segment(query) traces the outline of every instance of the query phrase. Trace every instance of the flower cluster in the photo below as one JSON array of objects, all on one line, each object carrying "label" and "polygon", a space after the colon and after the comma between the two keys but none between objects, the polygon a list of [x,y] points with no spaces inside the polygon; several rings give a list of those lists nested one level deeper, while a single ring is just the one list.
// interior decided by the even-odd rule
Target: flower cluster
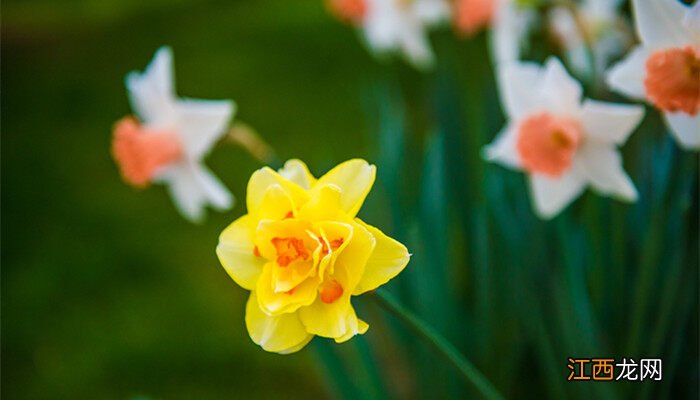
[{"label": "flower cluster", "polygon": [[266,167],[255,172],[250,179],[247,190],[247,214],[236,220],[222,232],[217,250],[220,261],[233,280],[243,288],[251,291],[246,310],[246,326],[253,341],[269,352],[290,353],[303,348],[315,335],[331,338],[340,343],[367,331],[368,325],[357,317],[350,298],[369,291],[387,282],[403,270],[411,257],[404,246],[356,217],[375,180],[375,167],[362,160],[352,160],[342,163],[317,180],[312,176],[304,163],[298,160],[289,160],[279,172]]}]

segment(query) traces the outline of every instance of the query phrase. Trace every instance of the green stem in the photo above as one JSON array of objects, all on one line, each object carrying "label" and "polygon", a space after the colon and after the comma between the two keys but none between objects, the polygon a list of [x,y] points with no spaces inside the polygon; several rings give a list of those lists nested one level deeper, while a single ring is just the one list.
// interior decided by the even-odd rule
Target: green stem
[{"label": "green stem", "polygon": [[427,344],[460,372],[466,380],[473,384],[476,389],[487,399],[497,399],[501,400],[504,398],[480,371],[459,352],[450,342],[420,319],[400,304],[393,296],[383,289],[379,289],[374,292],[373,297],[380,305],[399,319]]}]

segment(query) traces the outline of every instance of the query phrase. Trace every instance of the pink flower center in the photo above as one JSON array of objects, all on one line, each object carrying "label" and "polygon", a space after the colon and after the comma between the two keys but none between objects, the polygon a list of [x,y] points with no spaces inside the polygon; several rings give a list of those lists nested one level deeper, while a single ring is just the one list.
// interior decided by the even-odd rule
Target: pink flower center
[{"label": "pink flower center", "polygon": [[539,173],[553,177],[559,177],[570,168],[574,154],[583,136],[579,123],[571,118],[559,117],[543,112],[529,117],[520,123],[517,134],[516,148],[522,162],[523,169],[533,173]]},{"label": "pink flower center", "polygon": [[644,82],[648,98],[655,106],[664,111],[671,112],[681,111],[691,115],[696,115],[700,109],[700,50],[691,46],[656,51],[646,60],[646,76]]},{"label": "pink flower center", "polygon": [[491,22],[496,9],[495,0],[457,0],[455,4],[455,23],[458,30],[465,34],[470,35],[474,34],[478,31],[488,26]]},{"label": "pink flower center", "polygon": [[157,170],[180,159],[183,155],[183,148],[177,135],[173,132],[152,130],[144,128],[132,117],[126,117],[117,122],[114,129],[112,148],[112,153],[120,168],[124,180],[133,185],[139,187],[147,186],[152,180]]},{"label": "pink flower center", "polygon": [[339,19],[354,23],[360,23],[367,13],[367,5],[365,0],[327,0],[328,7]]}]

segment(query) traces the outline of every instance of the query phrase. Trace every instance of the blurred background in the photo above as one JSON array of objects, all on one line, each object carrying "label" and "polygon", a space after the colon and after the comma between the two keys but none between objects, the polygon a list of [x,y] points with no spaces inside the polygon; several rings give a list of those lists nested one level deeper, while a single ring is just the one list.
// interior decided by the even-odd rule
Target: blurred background
[{"label": "blurred background", "polygon": [[[250,174],[263,165],[235,145],[221,143],[206,161],[237,197],[237,205],[227,213],[210,212],[205,224],[193,225],[180,218],[163,186],[136,191],[122,182],[110,154],[112,124],[130,111],[123,79],[130,70],[143,70],[158,47],[169,44],[174,50],[178,94],[192,98],[236,100],[237,118],[253,126],[282,159],[303,158],[317,176],[350,157],[363,157],[378,165],[378,181],[359,216],[407,244],[414,256],[407,270],[389,285],[392,292],[458,346],[508,398],[698,398],[698,156],[678,149],[653,111],[625,148],[625,165],[640,191],[640,202],[630,206],[588,192],[556,220],[544,223],[532,215],[523,176],[483,162],[478,151],[496,135],[503,121],[484,34],[461,40],[447,27],[432,36],[438,63],[434,70],[422,74],[398,61],[377,62],[363,46],[354,30],[331,17],[321,0],[197,1],[9,0],[2,3],[2,396],[9,399],[405,398],[461,398],[475,395],[472,389],[370,299],[357,298],[358,314],[371,325],[368,333],[340,347],[318,338],[305,350],[287,357],[264,352],[249,339],[244,323],[246,292],[232,282],[216,259],[214,249],[223,228],[244,212],[244,191]],[[567,357],[662,357],[665,369],[662,383],[568,383]],[[542,60],[536,48],[529,57]]]}]

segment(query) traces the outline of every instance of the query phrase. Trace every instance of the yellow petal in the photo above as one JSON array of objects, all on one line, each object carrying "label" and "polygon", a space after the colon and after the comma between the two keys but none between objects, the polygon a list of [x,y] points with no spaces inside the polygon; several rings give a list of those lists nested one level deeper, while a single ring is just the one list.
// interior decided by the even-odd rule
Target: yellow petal
[{"label": "yellow petal", "polygon": [[337,220],[348,220],[349,218],[345,214],[341,204],[342,196],[342,191],[337,185],[331,184],[326,184],[322,185],[317,185],[311,193],[309,200],[299,211],[299,218],[310,221]]},{"label": "yellow petal", "polygon": [[289,213],[293,213],[294,208],[294,204],[290,195],[280,184],[275,183],[269,186],[264,192],[259,206],[255,212],[250,214],[254,216],[256,221],[267,220],[283,220]]},{"label": "yellow petal", "polygon": [[319,179],[316,185],[312,188],[312,192],[325,185],[330,184],[338,186],[341,190],[340,206],[351,217],[355,216],[361,207],[375,180],[376,169],[374,165],[370,165],[364,160],[358,159],[354,159],[345,162],[337,166]]},{"label": "yellow petal", "polygon": [[358,334],[363,334],[367,331],[369,326],[366,322],[359,319],[356,316],[354,309],[353,310],[351,306],[351,313],[348,313],[347,328],[346,333],[343,335],[334,339],[336,343],[342,343],[350,339]]},{"label": "yellow petal", "polygon": [[314,336],[306,332],[306,331],[297,314],[295,313],[284,314],[279,316],[267,316],[259,307],[255,292],[251,292],[246,308],[246,326],[249,334],[252,340],[266,351],[287,354],[297,351],[304,347]]},{"label": "yellow petal", "polygon": [[376,245],[376,241],[372,234],[363,226],[355,222],[351,224],[353,229],[351,241],[339,253],[333,267],[334,271],[334,275],[342,284],[349,296],[353,292],[363,276],[368,261]]},{"label": "yellow petal", "polygon": [[236,283],[247,290],[251,290],[255,289],[259,277],[262,271],[265,260],[254,255],[254,236],[255,228],[251,225],[252,219],[249,215],[245,215],[232,223],[221,233],[216,251],[218,257],[225,270]]},{"label": "yellow petal", "polygon": [[278,171],[281,176],[307,190],[311,189],[316,183],[316,179],[309,171],[307,166],[303,161],[296,159],[291,159],[286,162],[283,168]]},{"label": "yellow petal", "polygon": [[368,260],[361,279],[353,291],[353,295],[358,295],[381,286],[400,273],[408,263],[410,259],[410,255],[406,247],[399,242],[387,236],[377,228],[371,226],[356,218],[356,222],[366,228],[374,237],[376,241],[376,245]]},{"label": "yellow petal", "polygon": [[254,172],[249,181],[247,189],[247,204],[248,212],[252,214],[256,213],[260,207],[268,188],[273,185],[278,184],[286,191],[296,207],[299,207],[306,203],[308,196],[307,192],[300,186],[282,177],[276,172],[268,167],[265,167]]},{"label": "yellow petal", "polygon": [[279,315],[287,313],[292,313],[301,307],[313,303],[317,295],[318,279],[315,277],[308,278],[291,290],[287,292],[276,292],[272,278],[272,272],[273,268],[281,268],[273,262],[269,262],[264,267],[257,284],[256,291],[260,309],[268,315]]}]

